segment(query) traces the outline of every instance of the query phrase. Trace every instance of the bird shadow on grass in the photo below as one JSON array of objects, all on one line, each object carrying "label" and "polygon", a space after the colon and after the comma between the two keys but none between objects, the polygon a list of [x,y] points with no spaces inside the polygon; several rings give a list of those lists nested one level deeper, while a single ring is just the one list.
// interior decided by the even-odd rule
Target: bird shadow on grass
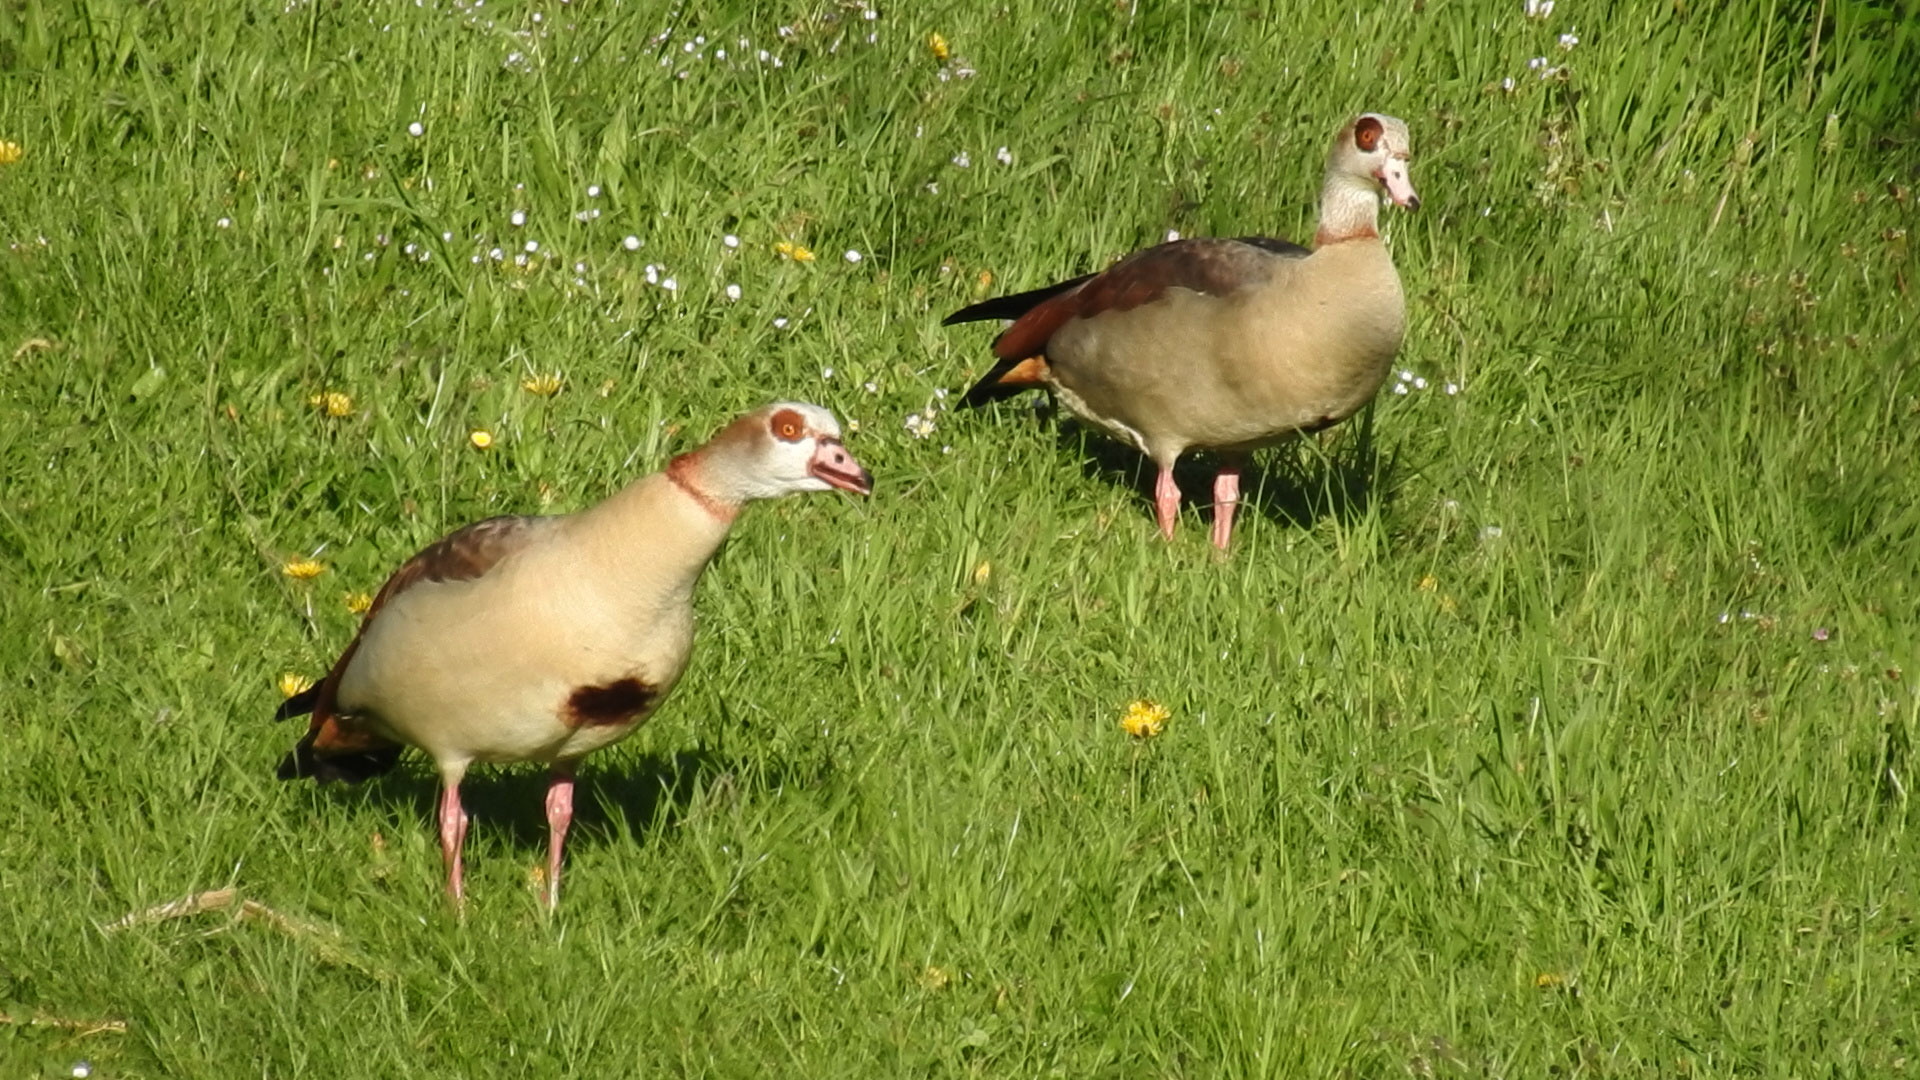
[{"label": "bird shadow on grass", "polygon": [[[698,749],[613,756],[603,766],[591,762],[580,770],[575,786],[573,819],[567,845],[603,844],[624,834],[640,839],[670,827],[707,803],[734,798],[747,789],[776,788],[787,782],[789,770],[725,756],[703,747]],[[549,837],[544,803],[551,775],[544,768],[480,768],[470,771],[459,787],[463,806],[477,829],[483,829],[517,849],[544,851]],[[369,795],[410,812],[431,830],[438,817],[439,781],[432,771],[403,767],[379,780]]]},{"label": "bird shadow on grass", "polygon": [[[1240,475],[1240,504],[1277,523],[1307,530],[1326,517],[1346,523],[1360,519],[1389,490],[1399,465],[1397,451],[1383,455],[1373,435],[1370,413],[1339,427],[1340,437],[1329,444],[1304,445],[1315,436],[1304,436],[1253,456]],[[1144,455],[1069,418],[1056,427],[1056,445],[1077,459],[1085,475],[1132,488],[1140,502],[1142,512],[1150,521],[1155,518],[1154,488],[1158,469]],[[1181,493],[1182,515],[1197,508],[1208,523],[1212,520],[1212,491],[1218,458],[1182,458],[1173,472]]]}]

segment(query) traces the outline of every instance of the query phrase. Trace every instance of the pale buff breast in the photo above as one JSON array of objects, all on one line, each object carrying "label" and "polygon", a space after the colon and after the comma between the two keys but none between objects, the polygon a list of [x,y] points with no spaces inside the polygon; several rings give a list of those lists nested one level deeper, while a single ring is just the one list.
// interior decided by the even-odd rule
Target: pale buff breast
[{"label": "pale buff breast", "polygon": [[[391,737],[418,746],[443,763],[571,760],[622,738],[645,720],[667,695],[683,669],[693,641],[691,613],[686,607],[638,610],[597,584],[591,569],[571,562],[582,557],[577,545],[550,545],[520,553],[472,582],[418,582],[377,615],[340,683],[340,710],[365,717]],[[600,691],[580,708],[582,691]]]},{"label": "pale buff breast", "polygon": [[1065,404],[1078,415],[1133,443],[1159,463],[1168,464],[1186,449],[1247,449],[1275,442],[1298,430],[1316,428],[1349,417],[1377,393],[1404,334],[1404,297],[1387,251],[1378,240],[1355,240],[1323,247],[1308,257],[1279,264],[1268,282],[1221,298],[1176,288],[1148,305],[1074,321],[1049,342],[1051,381]]}]

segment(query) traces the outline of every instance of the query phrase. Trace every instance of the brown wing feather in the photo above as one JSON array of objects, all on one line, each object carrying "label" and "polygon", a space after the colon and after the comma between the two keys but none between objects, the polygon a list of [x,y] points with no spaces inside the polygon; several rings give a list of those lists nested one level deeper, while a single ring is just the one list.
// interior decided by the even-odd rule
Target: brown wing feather
[{"label": "brown wing feather", "polygon": [[[1195,238],[1166,242],[1130,255],[1102,273],[1078,280],[1077,288],[1052,287],[1019,295],[1038,299],[997,338],[992,350],[1000,362],[962,398],[964,404],[978,404],[1035,385],[1024,361],[1044,355],[1050,339],[1072,320],[1136,308],[1164,297],[1170,289],[1179,288],[1214,296],[1225,296],[1268,280],[1277,260],[1303,257],[1311,252],[1286,241],[1260,237],[1232,239]],[[990,301],[974,307],[986,309],[997,302]]]},{"label": "brown wing feather", "polygon": [[282,761],[277,775],[282,779],[311,776],[323,782],[335,779],[358,781],[392,768],[401,747],[334,709],[338,684],[370,626],[386,604],[418,583],[476,580],[513,552],[520,550],[555,519],[545,517],[508,515],[487,519],[463,527],[423,549],[395,571],[378,591],[356,634],[312,696],[310,727],[293,751]]}]

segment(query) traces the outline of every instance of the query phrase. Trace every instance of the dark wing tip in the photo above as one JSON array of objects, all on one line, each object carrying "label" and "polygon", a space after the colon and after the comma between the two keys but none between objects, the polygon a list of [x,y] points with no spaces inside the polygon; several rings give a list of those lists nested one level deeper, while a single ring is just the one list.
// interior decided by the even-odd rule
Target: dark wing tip
[{"label": "dark wing tip", "polygon": [[314,751],[310,735],[283,757],[276,771],[277,778],[283,781],[310,778],[321,784],[332,782],[359,783],[394,769],[403,748],[397,745],[381,746],[345,753],[321,755]]},{"label": "dark wing tip", "polygon": [[947,316],[942,322],[943,326],[993,319],[1016,320],[1043,302],[1080,286],[1097,275],[1088,274],[1027,291],[995,297],[969,305]]},{"label": "dark wing tip", "polygon": [[273,715],[273,721],[283,721],[294,717],[311,713],[317,704],[321,691],[322,683],[316,683],[299,693],[287,698],[278,706]]}]

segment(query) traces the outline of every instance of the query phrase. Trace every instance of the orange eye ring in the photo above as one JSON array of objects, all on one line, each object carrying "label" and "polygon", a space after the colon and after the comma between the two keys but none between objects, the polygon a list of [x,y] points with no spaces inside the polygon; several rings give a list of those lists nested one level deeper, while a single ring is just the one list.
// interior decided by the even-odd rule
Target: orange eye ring
[{"label": "orange eye ring", "polygon": [[1356,147],[1363,152],[1371,152],[1376,149],[1383,131],[1383,124],[1374,116],[1364,116],[1356,123],[1354,131],[1354,142]]},{"label": "orange eye ring", "polygon": [[770,430],[779,439],[786,442],[798,442],[804,437],[806,427],[803,418],[792,409],[782,409],[771,418]]}]

